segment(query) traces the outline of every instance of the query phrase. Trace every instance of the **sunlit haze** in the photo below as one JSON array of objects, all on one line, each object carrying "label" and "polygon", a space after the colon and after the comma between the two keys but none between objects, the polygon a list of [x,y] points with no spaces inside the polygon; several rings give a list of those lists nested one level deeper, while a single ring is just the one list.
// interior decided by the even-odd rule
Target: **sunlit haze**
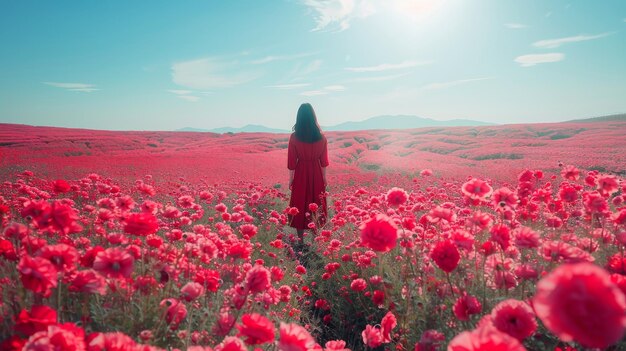
[{"label": "sunlit haze", "polygon": [[327,126],[383,115],[413,115],[441,120],[466,119],[495,123],[553,122],[626,112],[626,2],[622,0],[593,1],[555,0],[502,1],[498,0],[333,0],[214,1],[0,1],[0,122],[53,126],[117,130],[173,130],[186,127],[207,129],[252,124],[290,130],[301,102],[312,102],[321,124]]}]

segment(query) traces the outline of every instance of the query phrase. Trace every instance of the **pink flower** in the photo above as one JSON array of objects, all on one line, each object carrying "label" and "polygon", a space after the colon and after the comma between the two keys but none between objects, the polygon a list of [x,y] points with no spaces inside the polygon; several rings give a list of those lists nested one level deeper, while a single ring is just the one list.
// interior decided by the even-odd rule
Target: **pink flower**
[{"label": "pink flower", "polygon": [[121,332],[113,332],[109,333],[98,333],[94,336],[89,336],[87,351],[124,351],[131,350],[135,349],[136,345],[135,341],[133,339]]},{"label": "pink flower", "polygon": [[386,196],[386,200],[388,205],[394,207],[396,207],[405,203],[408,199],[408,195],[405,190],[404,190],[400,188],[394,187],[387,192]]},{"label": "pink flower", "polygon": [[241,339],[237,337],[229,336],[224,339],[220,344],[215,347],[215,351],[248,351],[248,350],[244,343]]},{"label": "pink flower", "polygon": [[196,282],[189,282],[182,287],[184,288],[181,288],[181,298],[186,301],[188,302],[192,301],[196,299],[203,294],[204,294],[204,286]]},{"label": "pink flower", "polygon": [[501,332],[492,326],[486,325],[472,331],[466,331],[459,334],[452,339],[448,346],[448,351],[526,351],[525,347],[516,339],[505,333]]},{"label": "pink flower", "polygon": [[366,329],[362,331],[362,338],[365,345],[370,348],[375,348],[383,344],[383,337],[380,329],[370,325],[366,325]]},{"label": "pink flower", "polygon": [[295,324],[286,324],[281,322],[280,327],[280,335],[278,345],[278,350],[283,351],[307,351],[315,345],[315,341],[308,331],[302,326]]},{"label": "pink flower", "polygon": [[344,346],[346,346],[346,342],[342,340],[333,340],[325,343],[325,346],[324,351],[350,351],[349,349]]},{"label": "pink flower", "polygon": [[537,232],[530,228],[524,226],[520,226],[513,231],[514,238],[514,242],[517,247],[521,249],[524,248],[528,249],[535,248],[539,247],[540,236]]},{"label": "pink flower", "polygon": [[384,343],[388,343],[391,342],[391,332],[397,325],[397,320],[393,313],[389,311],[382,319],[381,322],[381,332],[382,338]]},{"label": "pink flower", "polygon": [[388,217],[382,214],[379,214],[375,217],[370,219],[361,224],[360,228],[361,232],[361,244],[375,251],[382,252],[387,252],[391,250],[396,246],[397,237],[397,227]]},{"label": "pink flower", "polygon": [[512,299],[508,299],[499,303],[492,309],[491,318],[494,326],[499,330],[512,336],[521,341],[530,336],[537,330],[537,323],[534,314],[530,306],[524,302]]},{"label": "pink flower", "polygon": [[580,172],[575,166],[571,165],[567,165],[561,170],[561,174],[564,179],[575,181],[579,179],[579,176]]},{"label": "pink flower", "polygon": [[246,290],[253,294],[263,292],[271,286],[271,273],[268,269],[260,265],[256,265],[247,272],[246,277]]},{"label": "pink flower", "polygon": [[492,199],[493,204],[496,208],[501,207],[505,207],[507,206],[512,208],[516,208],[518,204],[518,197],[514,192],[507,188],[503,187],[493,192]]},{"label": "pink flower", "polygon": [[626,297],[612,281],[608,272],[599,267],[589,263],[579,263],[559,266],[538,282],[533,302],[534,311],[547,328],[565,342],[575,341],[588,348],[605,348],[621,340],[626,328]]},{"label": "pink flower", "polygon": [[468,181],[462,185],[461,189],[464,196],[474,200],[484,200],[488,197],[493,193],[493,188],[486,182],[476,178],[473,178]]}]

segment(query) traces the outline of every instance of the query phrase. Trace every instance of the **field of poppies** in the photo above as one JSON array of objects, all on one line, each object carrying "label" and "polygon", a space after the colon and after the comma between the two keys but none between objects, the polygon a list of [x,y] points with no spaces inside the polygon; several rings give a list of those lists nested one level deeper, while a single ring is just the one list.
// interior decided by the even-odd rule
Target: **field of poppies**
[{"label": "field of poppies", "polygon": [[302,244],[287,219],[296,210],[288,207],[285,135],[261,134],[224,135],[166,132],[111,132],[5,125],[0,133],[0,350],[336,350],[616,350],[626,348],[626,238],[625,121],[590,124],[537,125],[328,133],[331,159],[328,200],[330,219],[322,226],[316,222],[316,206],[308,208],[313,222]]}]

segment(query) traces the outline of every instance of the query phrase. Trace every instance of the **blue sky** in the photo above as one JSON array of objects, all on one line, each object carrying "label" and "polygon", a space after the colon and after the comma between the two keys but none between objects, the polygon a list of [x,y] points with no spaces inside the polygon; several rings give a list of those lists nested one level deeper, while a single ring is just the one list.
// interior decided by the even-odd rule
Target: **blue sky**
[{"label": "blue sky", "polygon": [[299,103],[312,102],[323,126],[384,114],[410,114],[439,119],[465,118],[498,123],[548,122],[626,112],[626,0],[547,0],[326,0],[132,1],[110,0],[60,1],[0,0],[0,122],[115,130],[172,130],[184,127],[208,128],[257,124],[284,129],[292,127]]}]

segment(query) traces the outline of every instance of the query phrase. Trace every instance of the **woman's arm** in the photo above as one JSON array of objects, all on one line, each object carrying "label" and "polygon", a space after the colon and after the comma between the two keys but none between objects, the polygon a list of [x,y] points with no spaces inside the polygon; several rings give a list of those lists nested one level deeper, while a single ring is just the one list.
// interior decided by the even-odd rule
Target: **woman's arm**
[{"label": "woman's arm", "polygon": [[293,188],[292,187],[292,185],[294,177],[295,170],[289,170],[289,189]]},{"label": "woman's arm", "polygon": [[326,168],[328,167],[322,167],[323,179],[324,184],[326,187],[327,183],[326,174]]}]

